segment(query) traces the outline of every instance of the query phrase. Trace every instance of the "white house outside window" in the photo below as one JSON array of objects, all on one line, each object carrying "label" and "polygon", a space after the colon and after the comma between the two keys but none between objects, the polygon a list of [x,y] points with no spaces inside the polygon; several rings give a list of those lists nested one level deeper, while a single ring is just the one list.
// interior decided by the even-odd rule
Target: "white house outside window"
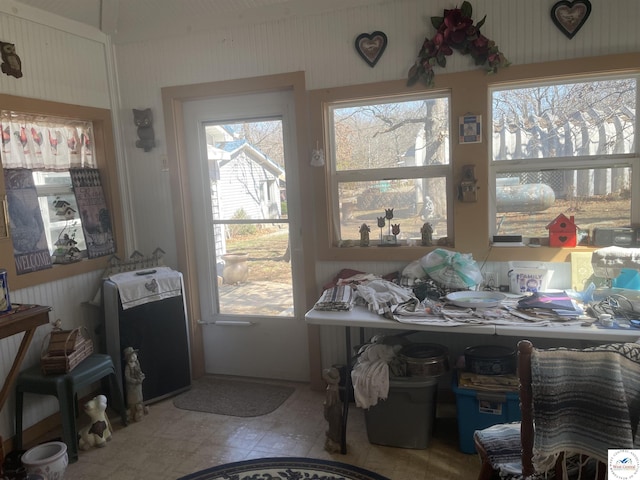
[{"label": "white house outside window", "polygon": [[568,217],[573,216],[579,229],[579,240],[586,242],[589,231],[603,227],[627,227],[638,222],[640,213],[632,208],[640,202],[639,166],[636,134],[638,121],[636,113],[638,75],[580,78],[561,82],[532,82],[515,86],[492,88],[490,92],[493,127],[491,158],[493,192],[492,207],[495,214],[492,230],[494,234],[515,235],[532,238],[548,238],[546,226],[561,213]]},{"label": "white house outside window", "polygon": [[[450,157],[450,100],[446,94],[422,94],[418,95],[369,99],[369,100],[336,102],[328,105],[328,128],[330,139],[331,178],[330,182],[333,220],[335,233],[334,244],[341,246],[357,244],[363,224],[369,227],[371,245],[380,242],[382,236],[391,233],[391,225],[400,225],[400,232],[397,238],[400,244],[420,243],[420,228],[427,222],[432,225],[434,239],[446,237],[450,234],[450,206],[447,196],[451,174]],[[385,221],[385,227],[379,228],[378,221],[388,209],[393,209],[393,218]]]}]

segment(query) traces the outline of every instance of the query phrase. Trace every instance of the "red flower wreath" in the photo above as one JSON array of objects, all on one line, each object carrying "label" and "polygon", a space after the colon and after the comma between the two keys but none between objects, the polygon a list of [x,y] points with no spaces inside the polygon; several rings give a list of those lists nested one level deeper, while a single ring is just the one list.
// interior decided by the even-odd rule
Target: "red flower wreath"
[{"label": "red flower wreath", "polygon": [[499,67],[507,67],[510,63],[494,42],[481,34],[480,29],[485,24],[486,16],[474,26],[472,16],[472,5],[465,0],[459,8],[444,11],[444,17],[431,17],[432,24],[437,31],[433,38],[425,40],[414,65],[409,69],[407,86],[411,86],[420,80],[430,87],[434,85],[434,66],[446,67],[446,56],[450,56],[456,50],[463,54],[470,54],[478,66],[486,66],[487,73],[496,73]]}]

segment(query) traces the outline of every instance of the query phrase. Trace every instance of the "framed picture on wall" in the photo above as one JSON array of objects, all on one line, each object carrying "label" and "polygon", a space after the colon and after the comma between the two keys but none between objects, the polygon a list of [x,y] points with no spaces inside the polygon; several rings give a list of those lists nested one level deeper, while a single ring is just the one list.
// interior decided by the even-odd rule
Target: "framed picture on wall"
[{"label": "framed picture on wall", "polygon": [[481,143],[482,139],[482,126],[481,115],[466,115],[459,117],[459,144],[474,143]]},{"label": "framed picture on wall", "polygon": [[482,143],[482,115],[464,115],[459,118],[459,123],[460,143]]}]

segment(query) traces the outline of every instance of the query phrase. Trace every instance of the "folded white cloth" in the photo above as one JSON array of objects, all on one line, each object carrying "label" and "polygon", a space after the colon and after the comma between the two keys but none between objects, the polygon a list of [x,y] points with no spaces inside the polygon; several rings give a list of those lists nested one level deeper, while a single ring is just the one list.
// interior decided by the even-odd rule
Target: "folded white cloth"
[{"label": "folded white cloth", "polygon": [[155,267],[148,270],[141,270],[116,274],[109,277],[117,286],[119,292],[123,310],[147,303],[182,295],[182,276],[180,272],[175,271],[168,267]]},{"label": "folded white cloth", "polygon": [[356,286],[357,292],[366,302],[369,310],[393,320],[393,312],[398,305],[411,299],[415,298],[411,290],[400,286],[384,279],[378,279]]},{"label": "folded white cloth", "polygon": [[395,356],[395,351],[394,346],[382,344],[367,344],[361,348],[357,362],[352,370],[351,375],[354,392],[354,397],[357,407],[367,409],[377,404],[379,399],[387,400],[389,389],[389,363]]}]

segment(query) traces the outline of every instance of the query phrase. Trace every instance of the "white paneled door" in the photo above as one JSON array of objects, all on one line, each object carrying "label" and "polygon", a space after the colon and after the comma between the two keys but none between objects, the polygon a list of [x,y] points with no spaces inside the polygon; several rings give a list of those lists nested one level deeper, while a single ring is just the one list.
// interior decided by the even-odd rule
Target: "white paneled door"
[{"label": "white paneled door", "polygon": [[198,262],[198,284],[201,303],[206,373],[306,381],[309,377],[307,334],[296,286],[302,286],[301,262],[299,197],[293,97],[290,91],[218,97],[184,103],[185,137],[195,226],[194,231]]}]

